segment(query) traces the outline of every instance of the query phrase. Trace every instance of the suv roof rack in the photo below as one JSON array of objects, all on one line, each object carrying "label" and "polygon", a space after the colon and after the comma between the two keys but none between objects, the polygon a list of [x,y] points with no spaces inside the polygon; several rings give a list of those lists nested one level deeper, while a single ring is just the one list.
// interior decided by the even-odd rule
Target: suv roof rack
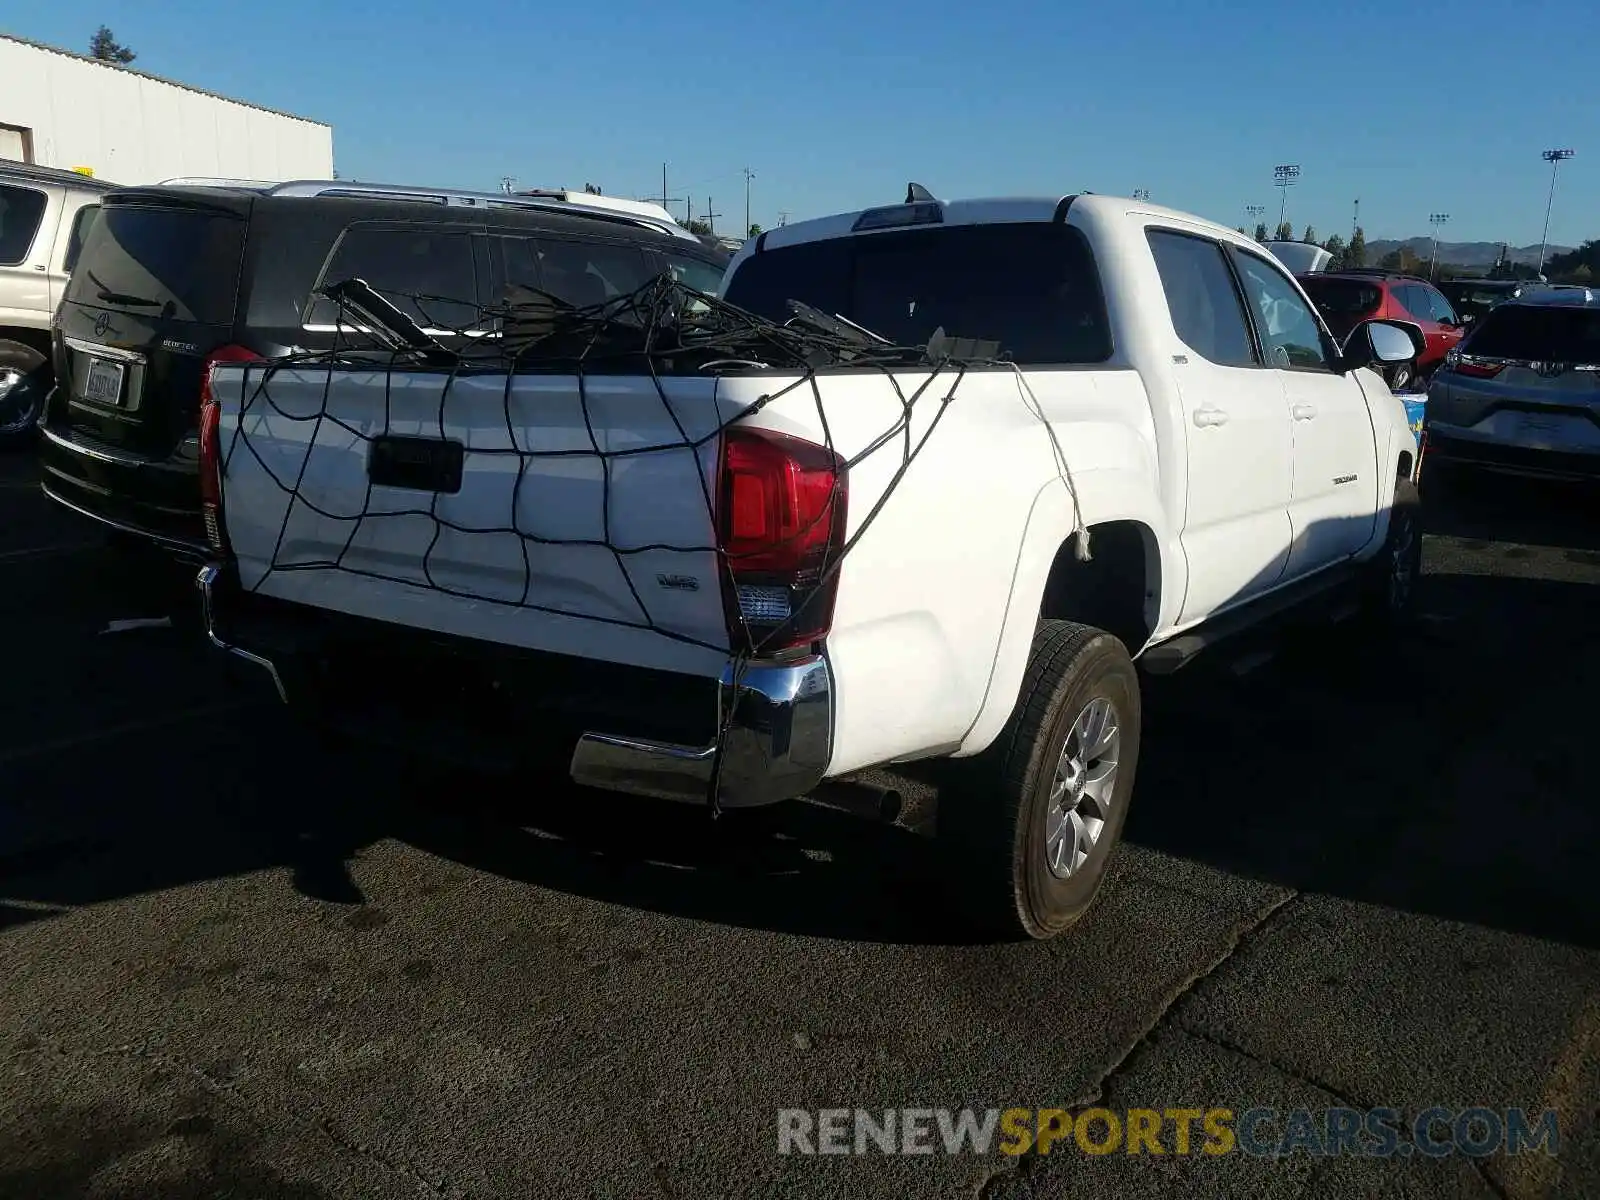
[{"label": "suv roof rack", "polygon": [[0,160],[0,174],[33,182],[82,186],[104,191],[115,189],[118,184],[76,171],[11,160]]},{"label": "suv roof rack", "polygon": [[490,208],[508,207],[570,213],[643,225],[692,242],[698,240],[661,205],[563,189],[533,189],[508,193],[344,180],[297,180],[284,182],[202,177],[181,177],[162,181],[159,186],[203,187],[250,191],[273,197],[382,197],[413,200],[449,206]]}]

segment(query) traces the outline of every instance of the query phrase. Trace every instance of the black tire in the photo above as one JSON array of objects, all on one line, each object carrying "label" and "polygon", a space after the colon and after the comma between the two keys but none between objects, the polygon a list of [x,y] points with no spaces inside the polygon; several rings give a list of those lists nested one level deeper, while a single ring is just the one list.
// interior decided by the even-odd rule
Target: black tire
[{"label": "black tire", "polygon": [[[1123,642],[1105,631],[1066,621],[1050,620],[1039,624],[1016,708],[994,744],[973,759],[964,779],[939,801],[938,840],[945,845],[958,909],[968,915],[976,933],[1007,940],[1052,938],[1073,926],[1091,909],[1125,824],[1138,758],[1142,718],[1138,676]],[[1076,723],[1094,701],[1109,701],[1119,735],[1102,826],[1086,859],[1064,879],[1056,876],[1046,858],[1047,825],[1056,770]],[[1094,810],[1096,799],[1083,789],[1068,791],[1078,812]]]},{"label": "black tire", "polygon": [[0,387],[5,391],[0,396],[0,449],[14,449],[31,443],[49,391],[52,373],[48,359],[35,348],[13,340],[0,339]]},{"label": "black tire", "polygon": [[1407,477],[1397,480],[1385,544],[1368,565],[1365,583],[1364,607],[1370,624],[1381,628],[1398,629],[1407,626],[1415,615],[1417,589],[1422,563],[1421,499],[1416,485]]}]

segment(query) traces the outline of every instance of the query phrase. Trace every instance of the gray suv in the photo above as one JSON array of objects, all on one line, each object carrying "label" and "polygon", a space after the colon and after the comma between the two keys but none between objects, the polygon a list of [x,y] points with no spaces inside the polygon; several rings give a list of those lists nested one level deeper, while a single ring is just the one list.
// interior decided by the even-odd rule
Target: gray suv
[{"label": "gray suv", "polygon": [[100,198],[114,186],[81,174],[9,161],[0,161],[0,447],[18,444],[30,435],[52,385],[50,327],[87,229],[97,215]]},{"label": "gray suv", "polygon": [[1425,425],[1429,466],[1451,465],[1558,478],[1600,478],[1600,297],[1586,289],[1529,289],[1489,310],[1435,373],[1429,388]]}]

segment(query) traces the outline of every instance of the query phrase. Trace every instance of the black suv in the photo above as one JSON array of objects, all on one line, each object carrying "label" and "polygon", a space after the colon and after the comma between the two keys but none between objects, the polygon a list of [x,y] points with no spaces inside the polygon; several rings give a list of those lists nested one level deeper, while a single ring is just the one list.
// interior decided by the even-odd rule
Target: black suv
[{"label": "black suv", "polygon": [[52,343],[56,383],[42,421],[42,486],[52,500],[186,558],[204,558],[209,548],[200,492],[197,421],[210,363],[328,349],[352,342],[351,325],[316,289],[351,277],[361,277],[443,342],[490,331],[481,309],[514,285],[532,286],[581,306],[626,293],[669,270],[691,287],[714,293],[722,277],[722,262],[685,231],[627,211],[500,195],[329,183],[254,186],[205,183],[122,189],[108,194],[83,249],[53,326]]}]

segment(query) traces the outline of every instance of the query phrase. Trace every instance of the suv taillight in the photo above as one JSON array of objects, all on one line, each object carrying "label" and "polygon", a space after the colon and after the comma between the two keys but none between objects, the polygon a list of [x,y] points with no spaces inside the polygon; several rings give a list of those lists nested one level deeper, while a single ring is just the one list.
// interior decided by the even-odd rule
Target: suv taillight
[{"label": "suv taillight", "polygon": [[722,438],[717,521],[718,542],[727,564],[725,607],[730,632],[738,647],[768,655],[805,646],[826,636],[832,623],[839,572],[828,573],[845,543],[848,473],[846,461],[827,447],[775,431],[737,426],[725,431]]},{"label": "suv taillight", "polygon": [[240,345],[224,345],[211,352],[203,363],[198,427],[200,488],[203,516],[207,538],[212,548],[222,554],[227,551],[221,508],[221,486],[220,407],[211,385],[212,370],[217,364],[261,361],[261,356]]}]

